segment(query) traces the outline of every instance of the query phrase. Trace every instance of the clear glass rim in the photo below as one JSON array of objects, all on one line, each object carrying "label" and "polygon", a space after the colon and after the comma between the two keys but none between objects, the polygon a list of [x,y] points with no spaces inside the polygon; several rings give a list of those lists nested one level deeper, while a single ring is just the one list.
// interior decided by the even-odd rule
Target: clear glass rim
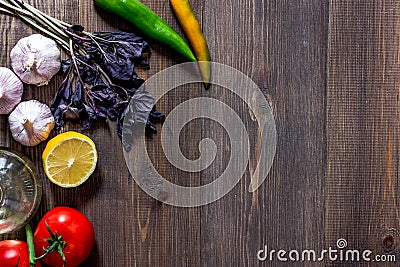
[{"label": "clear glass rim", "polygon": [[20,229],[30,222],[32,218],[36,213],[40,205],[41,200],[42,196],[42,185],[37,168],[29,158],[20,152],[19,152],[14,149],[0,146],[0,154],[4,153],[5,154],[15,157],[19,161],[26,165],[27,168],[33,179],[34,183],[34,189],[35,187],[34,194],[35,192],[34,201],[29,212],[23,220],[23,223],[15,225],[15,227],[11,228],[0,229],[0,235],[16,231]]}]

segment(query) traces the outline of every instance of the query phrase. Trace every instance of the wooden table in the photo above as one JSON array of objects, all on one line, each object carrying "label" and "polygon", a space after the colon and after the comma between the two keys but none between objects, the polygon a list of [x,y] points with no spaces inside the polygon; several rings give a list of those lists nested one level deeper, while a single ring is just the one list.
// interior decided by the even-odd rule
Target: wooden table
[{"label": "wooden table", "polygon": [[[260,262],[256,253],[266,245],[272,250],[311,249],[318,251],[336,246],[337,239],[347,239],[349,249],[370,250],[376,255],[390,253],[399,256],[400,235],[399,194],[399,113],[400,63],[399,41],[400,9],[399,2],[394,0],[356,0],[352,1],[326,0],[205,0],[191,1],[206,35],[213,60],[233,67],[245,73],[260,87],[273,108],[278,132],[277,151],[274,164],[266,181],[254,194],[246,191],[257,160],[257,152],[252,153],[249,168],[240,183],[221,200],[199,208],[177,208],[160,203],[143,192],[132,179],[125,165],[121,145],[112,123],[104,123],[92,132],[85,132],[97,143],[99,154],[98,168],[89,181],[76,189],[62,189],[50,183],[44,176],[40,158],[45,144],[32,148],[23,147],[11,138],[6,116],[0,116],[0,145],[14,148],[28,155],[35,163],[43,177],[44,193],[42,202],[34,223],[50,208],[61,205],[77,208],[92,220],[96,233],[96,244],[84,266],[296,266],[352,266],[356,264],[325,260],[321,262],[282,263],[277,260]],[[194,186],[210,182],[222,172],[229,158],[229,142],[223,128],[208,120],[194,120],[181,133],[183,154],[192,159],[199,157],[198,142],[205,137],[213,138],[218,146],[217,160],[207,169],[199,173],[187,174],[169,166],[159,147],[160,138],[156,135],[149,143],[149,149],[166,177],[181,185]],[[84,25],[88,31],[122,28],[132,29],[131,25],[95,7],[92,1],[27,1],[44,12],[69,22]],[[215,87],[206,92],[199,84],[179,88],[160,101],[158,108],[166,114],[182,101],[200,96],[213,97],[228,104],[244,116],[248,116],[245,105],[226,89]],[[0,19],[0,66],[10,66],[9,52],[17,40],[34,32],[22,22],[1,14]],[[172,65],[185,61],[171,49],[152,43],[151,70],[139,72],[142,77],[147,78]],[[48,86],[41,88],[25,87],[24,99],[36,99],[49,104],[62,77],[57,77]],[[168,1],[144,0],[144,2],[182,34]],[[252,151],[256,151],[258,134],[255,124],[248,123]],[[53,132],[52,136],[67,130],[80,130],[79,126],[68,124],[60,131]],[[1,238],[24,238],[24,233],[18,232]],[[361,261],[358,266],[375,265]]]}]

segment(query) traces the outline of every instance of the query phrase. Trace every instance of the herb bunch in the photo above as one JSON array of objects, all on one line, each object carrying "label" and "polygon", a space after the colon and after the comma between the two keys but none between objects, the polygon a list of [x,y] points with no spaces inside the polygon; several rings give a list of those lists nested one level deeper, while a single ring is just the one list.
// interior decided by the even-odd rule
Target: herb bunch
[{"label": "herb bunch", "polygon": [[[0,11],[18,17],[30,25],[46,34],[60,45],[69,55],[69,59],[62,61],[61,73],[65,76],[51,105],[51,109],[56,121],[56,127],[62,127],[66,121],[73,121],[80,122],[83,129],[91,129],[97,120],[108,120],[116,121],[118,135],[122,137],[122,124],[130,102],[139,87],[143,84],[144,80],[139,77],[135,71],[136,65],[148,70],[149,66],[148,60],[151,54],[150,46],[143,38],[133,33],[121,31],[103,31],[92,33],[86,32],[82,26],[69,24],[54,18],[38,10],[32,6],[20,0],[0,0]],[[152,108],[146,124],[147,132],[156,133],[156,128],[154,123],[161,122],[165,119],[164,115]],[[134,100],[144,101],[143,106],[154,107],[154,99],[150,97],[142,97]]]}]

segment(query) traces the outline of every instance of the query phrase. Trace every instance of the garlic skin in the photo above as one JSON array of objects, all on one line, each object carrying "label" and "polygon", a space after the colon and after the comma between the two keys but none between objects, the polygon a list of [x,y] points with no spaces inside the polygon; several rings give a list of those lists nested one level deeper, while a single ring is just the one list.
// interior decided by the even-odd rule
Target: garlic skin
[{"label": "garlic skin", "polygon": [[0,114],[9,114],[14,108],[18,103],[20,103],[23,91],[23,84],[21,81],[10,69],[6,68],[0,67]]},{"label": "garlic skin", "polygon": [[40,34],[34,34],[30,36],[20,39],[10,53],[11,64],[14,71],[24,83],[37,85],[38,86],[47,85],[51,79],[59,70],[61,65],[60,58],[60,51],[54,41]]},{"label": "garlic skin", "polygon": [[9,116],[9,123],[11,132],[14,139],[19,142],[23,145],[28,146],[35,146],[41,142],[47,139],[51,131],[54,127],[55,123],[54,118],[49,107],[47,105],[43,104],[36,100],[29,100],[31,101],[21,102]]}]

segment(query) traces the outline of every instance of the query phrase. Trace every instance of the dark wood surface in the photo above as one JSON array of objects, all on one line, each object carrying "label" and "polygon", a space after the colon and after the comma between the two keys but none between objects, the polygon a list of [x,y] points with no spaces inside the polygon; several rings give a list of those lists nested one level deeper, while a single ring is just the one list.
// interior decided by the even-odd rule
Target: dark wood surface
[{"label": "dark wood surface", "polygon": [[[94,131],[86,132],[96,143],[99,153],[98,168],[88,182],[75,189],[62,189],[50,183],[44,176],[40,158],[45,144],[32,148],[23,147],[11,138],[6,116],[0,116],[0,145],[14,148],[29,156],[35,163],[43,177],[44,191],[43,200],[33,223],[54,206],[65,205],[79,209],[92,220],[96,233],[96,246],[83,266],[330,266],[378,266],[378,263],[329,261],[289,263],[257,261],[257,252],[267,244],[269,250],[335,249],[338,238],[347,239],[349,249],[370,250],[376,255],[390,253],[399,257],[400,219],[397,194],[399,189],[399,98],[400,70],[399,33],[400,11],[399,2],[394,0],[356,0],[352,1],[326,0],[204,0],[191,2],[206,35],[213,60],[233,67],[245,73],[260,87],[274,110],[278,136],[277,151],[274,164],[265,183],[253,194],[247,191],[251,172],[256,165],[257,153],[252,153],[248,170],[237,186],[221,200],[200,208],[178,208],[165,205],[151,198],[136,185],[125,166],[122,149],[113,124],[102,124]],[[183,154],[192,159],[199,157],[198,142],[205,137],[213,138],[218,146],[217,160],[207,169],[184,179],[183,173],[169,166],[160,148],[160,136],[155,136],[147,143],[152,157],[159,162],[160,170],[170,181],[187,186],[197,186],[211,181],[222,173],[229,158],[229,142],[223,128],[213,121],[195,119],[181,134]],[[92,1],[37,1],[27,1],[45,12],[63,20],[84,25],[88,31],[122,28],[132,29],[131,25],[95,7]],[[244,104],[229,91],[215,86],[206,92],[199,84],[179,88],[160,101],[158,108],[166,114],[182,101],[201,96],[212,97],[227,103],[247,121],[249,115]],[[10,67],[9,52],[17,40],[35,32],[17,19],[0,14],[0,65]],[[151,70],[139,72],[145,78],[184,60],[171,50],[152,42]],[[60,76],[43,88],[25,87],[24,99],[36,99],[49,104],[60,81]],[[168,1],[144,0],[144,2],[182,34]],[[251,151],[255,151],[258,135],[256,124],[248,123]],[[69,129],[79,130],[78,126],[69,124],[60,131],[53,132],[52,136]],[[1,238],[24,238],[22,231]]]}]

